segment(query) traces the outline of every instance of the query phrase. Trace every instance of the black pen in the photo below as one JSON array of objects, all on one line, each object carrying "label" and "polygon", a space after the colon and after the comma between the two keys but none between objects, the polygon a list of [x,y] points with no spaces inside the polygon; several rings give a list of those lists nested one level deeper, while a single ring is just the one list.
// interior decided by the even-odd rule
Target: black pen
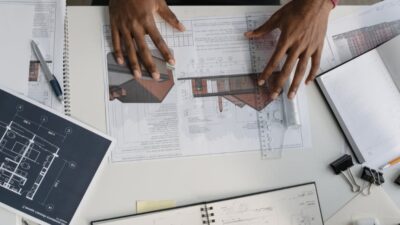
[{"label": "black pen", "polygon": [[61,103],[63,103],[63,96],[62,89],[56,77],[51,73],[46,61],[43,56],[37,44],[32,40],[31,43],[32,48],[34,52],[40,63],[42,69],[47,81],[49,82],[52,89],[54,93]]}]

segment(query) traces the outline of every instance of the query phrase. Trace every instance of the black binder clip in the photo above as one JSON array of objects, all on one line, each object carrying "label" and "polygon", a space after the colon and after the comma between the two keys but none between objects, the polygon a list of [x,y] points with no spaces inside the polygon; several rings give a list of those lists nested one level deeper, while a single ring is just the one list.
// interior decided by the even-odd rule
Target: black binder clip
[{"label": "black binder clip", "polygon": [[363,188],[362,193],[362,194],[367,195],[369,195],[371,192],[372,185],[374,184],[378,186],[379,186],[385,182],[384,177],[382,172],[372,169],[368,167],[364,167],[362,171],[361,179],[365,180],[365,181],[369,182],[368,190],[367,193],[364,192],[365,188]]},{"label": "black binder clip", "polygon": [[396,184],[400,185],[400,174],[395,181]]},{"label": "black binder clip", "polygon": [[354,164],[351,156],[346,154],[341,157],[330,164],[331,167],[337,175],[341,173],[349,184],[351,186],[352,192],[358,192],[361,190],[361,186],[357,183],[351,171],[351,166],[352,168]]}]

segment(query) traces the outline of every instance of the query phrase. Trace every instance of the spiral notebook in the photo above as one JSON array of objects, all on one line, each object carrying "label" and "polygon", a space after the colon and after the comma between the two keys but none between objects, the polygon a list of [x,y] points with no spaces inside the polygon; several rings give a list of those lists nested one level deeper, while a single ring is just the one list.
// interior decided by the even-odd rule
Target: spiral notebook
[{"label": "spiral notebook", "polygon": [[175,208],[153,212],[95,221],[90,224],[95,225],[132,225],[179,224],[202,225],[206,224],[221,225],[225,224],[248,225],[276,224],[285,225],[298,225],[302,224],[317,225],[322,225],[323,221],[320,209],[317,191],[315,183],[308,183],[299,185],[237,197]]}]

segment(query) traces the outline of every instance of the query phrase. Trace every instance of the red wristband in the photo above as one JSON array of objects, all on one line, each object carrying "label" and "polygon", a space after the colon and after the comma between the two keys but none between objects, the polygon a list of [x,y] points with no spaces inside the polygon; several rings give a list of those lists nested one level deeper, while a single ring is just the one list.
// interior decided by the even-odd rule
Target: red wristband
[{"label": "red wristband", "polygon": [[339,0],[331,0],[331,1],[335,8],[339,3]]}]

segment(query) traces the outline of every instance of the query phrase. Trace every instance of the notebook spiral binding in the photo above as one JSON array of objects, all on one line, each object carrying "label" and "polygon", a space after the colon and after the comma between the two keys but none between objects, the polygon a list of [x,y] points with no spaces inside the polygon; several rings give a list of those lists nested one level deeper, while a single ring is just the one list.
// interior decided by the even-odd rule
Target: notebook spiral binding
[{"label": "notebook spiral binding", "polygon": [[69,46],[68,25],[68,11],[67,8],[65,14],[64,31],[64,41],[63,62],[63,81],[64,101],[64,111],[65,115],[69,116],[71,115],[70,94],[70,90],[69,69]]},{"label": "notebook spiral binding", "polygon": [[210,207],[206,206],[207,207],[202,208],[204,207],[201,208],[202,223],[208,225],[215,223],[215,215],[213,211],[213,207],[211,205]]}]

